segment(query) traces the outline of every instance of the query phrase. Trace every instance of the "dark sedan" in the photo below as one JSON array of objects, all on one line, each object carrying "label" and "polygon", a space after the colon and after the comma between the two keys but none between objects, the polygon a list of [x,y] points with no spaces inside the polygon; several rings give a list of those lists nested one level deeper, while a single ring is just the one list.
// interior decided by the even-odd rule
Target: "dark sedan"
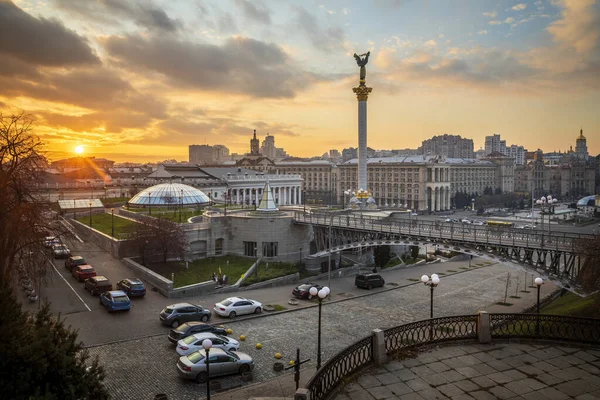
[{"label": "dark sedan", "polygon": [[123,291],[130,297],[141,297],[146,295],[146,289],[144,283],[140,280],[135,278],[133,279],[123,279],[117,283],[117,289]]},{"label": "dark sedan", "polygon": [[192,321],[200,321],[205,322],[209,320],[212,315],[211,311],[199,305],[195,305],[188,303],[177,303],[166,307],[160,312],[159,319],[163,325],[169,325],[173,328],[177,328],[181,323]]},{"label": "dark sedan", "polygon": [[180,340],[185,338],[193,334],[207,332],[225,336],[227,335],[227,329],[218,327],[202,322],[193,321],[186,323],[182,324],[175,329],[171,329],[168,336],[168,340],[172,343],[176,344]]},{"label": "dark sedan", "polygon": [[318,290],[322,289],[324,287],[322,286],[317,284],[309,283],[304,283],[300,285],[293,289],[292,294],[294,297],[302,299],[306,299],[310,300],[314,297],[310,294],[310,288],[314,287]]}]

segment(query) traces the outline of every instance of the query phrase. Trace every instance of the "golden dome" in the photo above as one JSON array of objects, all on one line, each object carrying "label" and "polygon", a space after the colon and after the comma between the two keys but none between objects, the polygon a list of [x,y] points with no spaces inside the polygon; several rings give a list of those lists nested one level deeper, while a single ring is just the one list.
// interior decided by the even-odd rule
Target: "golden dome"
[{"label": "golden dome", "polygon": [[581,128],[580,133],[580,134],[578,138],[576,139],[579,140],[586,140],[585,136],[583,136],[583,131]]}]

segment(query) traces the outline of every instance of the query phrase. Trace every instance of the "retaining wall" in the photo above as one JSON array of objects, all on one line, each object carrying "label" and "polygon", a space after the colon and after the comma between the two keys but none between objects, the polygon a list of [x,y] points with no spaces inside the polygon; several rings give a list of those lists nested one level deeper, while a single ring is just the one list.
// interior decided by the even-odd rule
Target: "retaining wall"
[{"label": "retaining wall", "polygon": [[74,219],[67,220],[72,226],[78,236],[83,239],[94,243],[107,252],[116,258],[133,257],[138,255],[138,251],[130,240],[119,240],[114,238],[88,226]]},{"label": "retaining wall", "polygon": [[136,262],[129,258],[123,258],[121,261],[132,270],[134,271],[137,277],[149,283],[155,287],[162,294],[166,297],[171,298],[170,293],[173,289],[172,285],[173,285],[172,281],[151,270]]},{"label": "retaining wall", "polygon": [[284,285],[297,282],[299,279],[299,273],[292,274],[276,278],[239,288],[240,291],[251,290],[255,289],[268,288],[276,286]]}]

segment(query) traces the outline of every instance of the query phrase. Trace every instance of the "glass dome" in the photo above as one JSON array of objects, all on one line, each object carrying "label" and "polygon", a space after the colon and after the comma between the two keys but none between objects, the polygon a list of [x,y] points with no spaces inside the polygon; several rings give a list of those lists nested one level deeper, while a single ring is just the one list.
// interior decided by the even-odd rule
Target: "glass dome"
[{"label": "glass dome", "polygon": [[138,193],[130,199],[129,204],[135,206],[135,205],[144,206],[149,204],[157,206],[180,205],[196,205],[210,202],[210,198],[201,191],[191,186],[179,183],[165,183],[146,188]]}]

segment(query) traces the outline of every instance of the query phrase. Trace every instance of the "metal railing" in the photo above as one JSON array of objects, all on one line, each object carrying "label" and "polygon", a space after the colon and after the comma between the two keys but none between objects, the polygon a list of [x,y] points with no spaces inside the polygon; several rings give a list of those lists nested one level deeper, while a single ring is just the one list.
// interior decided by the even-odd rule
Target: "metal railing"
[{"label": "metal railing", "polygon": [[478,315],[462,315],[460,316],[443,317],[428,320],[424,320],[398,326],[384,330],[385,347],[388,354],[412,347],[433,343],[456,340],[471,339],[477,339],[477,327]]},{"label": "metal railing", "polygon": [[318,212],[305,213],[301,211],[295,211],[293,217],[296,222],[328,227],[342,228],[365,231],[395,234],[400,236],[423,237],[428,240],[469,242],[475,244],[501,245],[574,251],[578,240],[594,238],[594,235],[563,232],[552,232],[504,227],[492,227],[436,221],[398,219],[366,215],[349,215]]},{"label": "metal railing", "polygon": [[[518,338],[575,342],[585,344],[600,345],[600,319],[572,317],[568,316],[528,314],[489,314],[491,339],[503,339]],[[468,340],[477,341],[479,330],[487,327],[479,327],[479,314],[444,317],[413,322],[384,330],[385,352],[391,354],[407,349],[442,342]],[[307,385],[311,400],[323,400],[329,398],[340,384],[352,374],[375,362],[374,336],[371,335],[360,340],[340,352],[322,366],[310,380]]]},{"label": "metal railing", "polygon": [[575,317],[554,315],[532,314],[490,314],[491,333],[493,338],[524,338],[567,341],[571,342],[590,343],[600,344],[600,319]]},{"label": "metal railing", "polygon": [[346,377],[358,370],[373,362],[373,336],[368,336],[356,342],[340,352],[326,363],[317,372],[308,383],[307,387],[310,391],[310,400],[316,400],[325,399],[342,381]]}]

